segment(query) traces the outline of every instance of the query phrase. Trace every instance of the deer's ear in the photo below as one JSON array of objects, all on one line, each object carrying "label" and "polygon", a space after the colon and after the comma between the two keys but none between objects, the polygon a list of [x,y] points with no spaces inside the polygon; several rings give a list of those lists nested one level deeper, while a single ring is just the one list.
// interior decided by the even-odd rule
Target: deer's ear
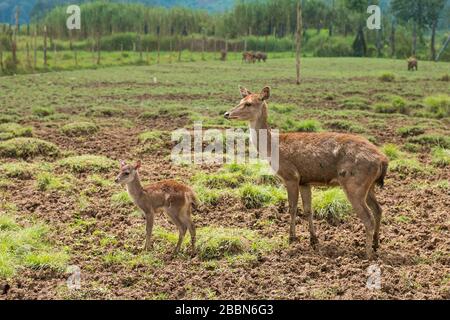
[{"label": "deer's ear", "polygon": [[120,168],[124,168],[126,165],[125,161],[121,160],[120,161]]},{"label": "deer's ear", "polygon": [[263,88],[261,93],[260,96],[260,97],[263,101],[269,99],[270,97],[270,90],[271,92],[270,86],[269,88],[268,86]]},{"label": "deer's ear", "polygon": [[243,98],[247,97],[247,96],[251,95],[251,92],[244,87],[240,86],[239,87],[240,93]]},{"label": "deer's ear", "polygon": [[135,166],[135,170],[136,170],[140,169],[142,164],[141,160],[138,160]]}]

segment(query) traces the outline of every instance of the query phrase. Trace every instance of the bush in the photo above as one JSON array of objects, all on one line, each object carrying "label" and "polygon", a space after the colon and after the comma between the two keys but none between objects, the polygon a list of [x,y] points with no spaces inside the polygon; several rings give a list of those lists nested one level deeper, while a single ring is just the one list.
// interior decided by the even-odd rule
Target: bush
[{"label": "bush", "polygon": [[379,80],[383,82],[391,82],[395,81],[395,75],[391,73],[382,73],[384,74],[380,75]]},{"label": "bush", "polygon": [[402,127],[397,130],[397,133],[404,138],[409,137],[420,135],[425,133],[425,128],[421,126],[409,126],[405,127]]},{"label": "bush", "polygon": [[439,147],[449,149],[450,147],[450,137],[438,134],[424,134],[416,137],[412,137],[408,139],[408,142],[418,144],[429,147]]},{"label": "bush", "polygon": [[81,136],[90,135],[95,133],[98,131],[98,127],[94,124],[89,122],[74,122],[76,123],[72,123],[64,125],[61,129],[61,130],[65,135],[73,137],[76,136]]},{"label": "bush", "polygon": [[55,112],[55,110],[53,108],[49,107],[33,107],[32,110],[32,114],[39,117],[46,117],[54,114]]},{"label": "bush", "polygon": [[0,142],[0,157],[22,158],[23,159],[32,158],[38,156],[56,157],[61,153],[58,147],[52,143],[42,140],[34,138],[22,138],[16,138],[6,141]]},{"label": "bush", "polygon": [[113,160],[103,156],[89,155],[82,155],[80,156],[74,156],[59,160],[58,165],[71,171],[75,173],[98,172],[107,172],[117,165]]},{"label": "bush", "polygon": [[450,165],[450,149],[446,149],[437,147],[432,150],[432,162],[435,166],[444,168]]},{"label": "bush", "polygon": [[428,111],[433,114],[438,118],[449,117],[450,115],[450,96],[446,95],[438,95],[436,96],[430,96],[426,98],[425,98],[424,102],[426,106]]},{"label": "bush", "polygon": [[32,128],[30,127],[25,127],[20,125],[16,123],[3,123],[5,124],[0,124],[0,140],[6,140],[18,137],[31,137],[32,135]]},{"label": "bush", "polygon": [[346,197],[344,192],[339,188],[334,188],[324,191],[320,191],[318,190],[313,193],[313,197],[312,202],[314,211],[316,216],[322,219],[324,219],[333,224],[336,224],[346,219],[346,217],[350,214],[352,210],[352,206],[348,201]]},{"label": "bush", "polygon": [[361,126],[357,125],[350,121],[344,120],[332,120],[334,121],[329,121],[326,123],[327,127],[328,127],[335,130],[342,130],[347,131],[353,133],[364,133],[367,131]]}]

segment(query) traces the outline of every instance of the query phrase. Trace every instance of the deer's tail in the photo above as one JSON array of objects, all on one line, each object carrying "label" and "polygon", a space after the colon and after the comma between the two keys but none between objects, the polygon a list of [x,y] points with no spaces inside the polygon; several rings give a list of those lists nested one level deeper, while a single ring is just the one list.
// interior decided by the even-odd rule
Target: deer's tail
[{"label": "deer's tail", "polygon": [[383,159],[381,163],[381,172],[379,177],[376,182],[381,188],[383,188],[385,184],[385,178],[387,174],[388,166],[388,161],[387,159]]}]

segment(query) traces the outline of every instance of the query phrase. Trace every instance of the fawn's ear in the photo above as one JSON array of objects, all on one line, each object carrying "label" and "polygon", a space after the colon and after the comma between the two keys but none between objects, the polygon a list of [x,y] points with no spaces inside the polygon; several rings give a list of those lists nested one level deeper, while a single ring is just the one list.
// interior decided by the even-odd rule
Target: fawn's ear
[{"label": "fawn's ear", "polygon": [[126,165],[125,161],[121,160],[120,161],[120,168],[124,168]]},{"label": "fawn's ear", "polygon": [[138,160],[135,166],[135,170],[139,170],[140,169],[142,164],[141,160]]},{"label": "fawn's ear", "polygon": [[262,101],[269,99],[270,97],[270,91],[271,91],[270,87],[267,86],[263,88],[261,94],[260,92],[260,97]]},{"label": "fawn's ear", "polygon": [[242,97],[243,98],[247,97],[247,96],[252,94],[251,92],[244,87],[240,86],[239,87],[240,93]]}]

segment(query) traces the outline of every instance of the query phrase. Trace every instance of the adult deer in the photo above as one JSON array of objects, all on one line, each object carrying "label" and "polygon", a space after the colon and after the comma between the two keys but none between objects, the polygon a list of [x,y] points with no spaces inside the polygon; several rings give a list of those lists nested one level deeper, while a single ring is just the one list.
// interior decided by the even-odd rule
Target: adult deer
[{"label": "adult deer", "polygon": [[166,180],[144,187],[141,184],[138,172],[141,166],[141,162],[139,160],[136,165],[127,165],[121,160],[120,167],[120,172],[115,181],[118,184],[126,185],[127,190],[135,205],[141,209],[145,216],[146,220],[146,235],[145,250],[150,250],[152,246],[151,239],[154,221],[154,216],[156,212],[162,209],[166,212],[172,222],[176,225],[179,230],[179,237],[177,245],[174,252],[174,256],[178,253],[187,230],[188,229],[191,236],[191,240],[192,252],[195,252],[196,230],[191,218],[191,214],[192,206],[197,203],[196,197],[193,191],[188,186],[172,180]]},{"label": "adult deer", "polygon": [[[334,133],[288,133],[279,135],[279,165],[276,173],[283,181],[288,193],[290,219],[290,243],[297,241],[295,223],[297,211],[299,192],[302,198],[304,213],[308,216],[311,245],[317,249],[318,241],[313,223],[313,212],[311,202],[311,187],[317,185],[341,185],[354,210],[358,215],[364,224],[366,233],[366,251],[368,259],[372,259],[379,245],[379,234],[382,210],[375,197],[375,184],[383,186],[388,166],[388,160],[375,146],[365,139],[354,135]],[[270,96],[270,87],[265,87],[260,94],[254,94],[245,88],[240,87],[242,99],[236,107],[224,115],[226,119],[248,121],[256,134],[256,141],[251,141],[259,151],[261,145],[260,138],[263,131],[267,130],[263,137],[267,136],[267,156],[271,157],[271,145],[272,134],[268,122],[268,108],[267,101]]]}]

